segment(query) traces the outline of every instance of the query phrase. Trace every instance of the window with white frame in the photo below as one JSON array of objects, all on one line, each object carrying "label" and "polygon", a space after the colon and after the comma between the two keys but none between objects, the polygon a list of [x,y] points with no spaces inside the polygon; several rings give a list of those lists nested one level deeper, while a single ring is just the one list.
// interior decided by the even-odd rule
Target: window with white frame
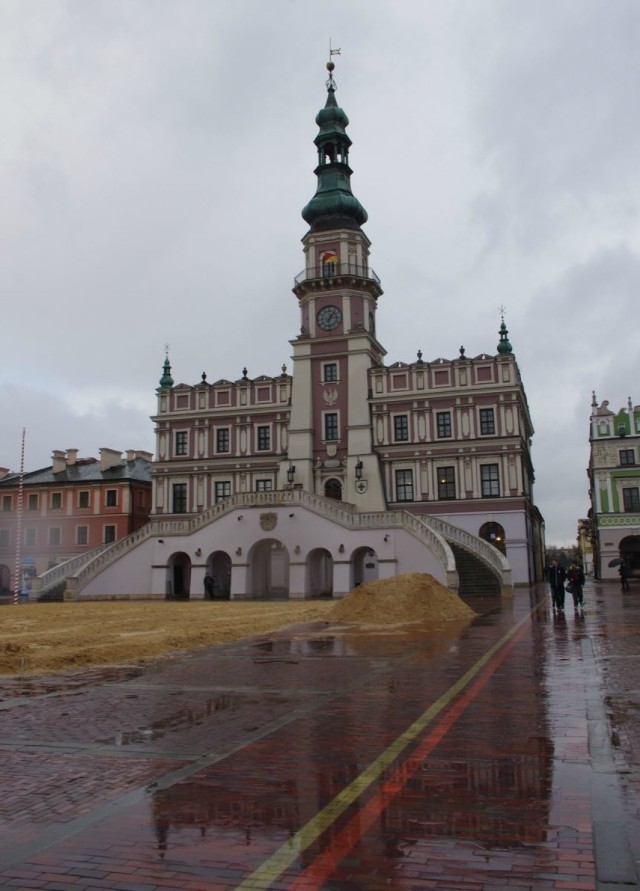
[{"label": "window with white frame", "polygon": [[414,501],[413,472],[411,469],[397,469],[395,473],[396,501],[401,502]]},{"label": "window with white frame", "polygon": [[496,497],[500,495],[499,468],[499,464],[485,464],[480,467],[481,475],[481,491],[482,497]]},{"label": "window with white frame", "polygon": [[107,507],[113,507],[117,506],[117,494],[118,494],[116,489],[106,489],[106,496],[105,503]]},{"label": "window with white frame", "polygon": [[452,500],[456,498],[455,477],[455,466],[445,466],[437,468],[438,500]]},{"label": "window with white frame", "polygon": [[0,529],[0,547],[5,548],[9,546],[10,542],[10,534],[8,529]]},{"label": "window with white frame", "polygon": [[329,363],[325,363],[323,366],[323,381],[327,383],[332,382],[338,382],[338,365],[334,362]]},{"label": "window with white frame", "polygon": [[334,412],[326,412],[324,415],[324,437],[325,441],[331,441],[338,440],[339,436],[338,413]]},{"label": "window with white frame", "polygon": [[84,545],[88,544],[88,535],[89,531],[88,526],[84,525],[76,527],[76,544],[80,545]]},{"label": "window with white frame", "polygon": [[174,451],[176,456],[186,456],[188,453],[188,431],[177,431],[175,434],[175,447]]},{"label": "window with white frame", "polygon": [[61,543],[61,527],[49,527],[48,532],[48,542],[49,546],[59,546]]},{"label": "window with white frame", "polygon": [[394,427],[394,441],[399,442],[405,442],[409,440],[409,422],[408,415],[404,414],[399,415],[395,415],[393,419]]},{"label": "window with white frame", "polygon": [[2,512],[10,512],[12,509],[12,495],[4,495],[2,498]]},{"label": "window with white frame", "polygon": [[25,531],[25,545],[28,547],[34,547],[36,544],[36,528],[27,528]]},{"label": "window with white frame", "polygon": [[38,510],[38,494],[31,493],[28,497],[28,502],[27,509],[30,511],[34,511]]},{"label": "window with white frame", "polygon": [[496,431],[495,428],[495,417],[493,408],[483,408],[479,410],[480,432],[481,435],[494,435]]},{"label": "window with white frame", "polygon": [[256,479],[256,492],[261,492],[272,491],[273,485],[271,479]]},{"label": "window with white frame", "polygon": [[116,538],[116,525],[106,525],[104,528],[104,543],[110,543],[115,542]]},{"label": "window with white frame", "polygon": [[436,430],[438,438],[449,438],[452,436],[451,411],[440,411],[436,413]]},{"label": "window with white frame", "polygon": [[216,428],[216,453],[228,453],[230,450],[230,432],[229,428]]},{"label": "window with white frame", "polygon": [[52,510],[60,510],[62,507],[62,493],[58,492],[51,493],[50,506]]},{"label": "window with white frame", "polygon": [[231,481],[220,481],[215,483],[214,490],[214,497],[215,503],[220,502],[231,496]]},{"label": "window with white frame", "polygon": [[78,493],[78,509],[85,509],[90,507],[90,495],[89,491],[83,490]]},{"label": "window with white frame", "polygon": [[257,451],[268,451],[271,447],[271,431],[269,425],[261,425],[257,427]]},{"label": "window with white frame", "polygon": [[172,483],[172,509],[173,513],[187,513],[187,483]]}]

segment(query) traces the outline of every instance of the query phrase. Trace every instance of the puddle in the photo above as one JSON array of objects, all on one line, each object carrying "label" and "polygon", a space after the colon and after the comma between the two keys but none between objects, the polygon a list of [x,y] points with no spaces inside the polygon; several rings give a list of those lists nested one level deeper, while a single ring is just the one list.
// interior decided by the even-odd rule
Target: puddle
[{"label": "puddle", "polygon": [[208,700],[199,707],[181,710],[176,712],[166,719],[153,722],[149,726],[128,731],[120,731],[112,736],[94,740],[95,744],[122,746],[146,744],[162,738],[169,733],[203,724],[206,719],[217,712],[237,709],[240,701],[246,701],[246,697],[225,694]]}]

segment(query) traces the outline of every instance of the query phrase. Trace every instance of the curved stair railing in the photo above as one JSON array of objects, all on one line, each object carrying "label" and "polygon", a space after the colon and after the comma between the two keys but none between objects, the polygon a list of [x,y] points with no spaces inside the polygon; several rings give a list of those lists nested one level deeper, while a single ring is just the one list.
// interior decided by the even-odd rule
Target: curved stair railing
[{"label": "curved stair railing", "polygon": [[77,595],[91,579],[144,541],[156,536],[174,536],[189,535],[238,508],[264,508],[297,505],[308,509],[341,525],[346,529],[369,529],[396,528],[405,530],[420,540],[434,552],[446,572],[447,586],[458,589],[458,576],[454,554],[440,530],[434,525],[417,516],[406,511],[358,512],[354,505],[310,494],[300,490],[277,490],[263,493],[238,493],[195,516],[182,519],[155,518],[132,534],[102,549],[80,565],[74,566],[69,562],[56,567],[62,574],[56,577],[56,581],[66,580],[68,590]]},{"label": "curved stair railing", "polygon": [[470,552],[496,574],[503,590],[513,590],[512,571],[510,565],[505,556],[496,548],[484,540],[462,529],[433,516],[422,515],[421,519],[429,526],[440,533],[444,539],[453,543]]},{"label": "curved stair railing", "polygon": [[104,544],[99,547],[83,554],[77,556],[44,571],[39,575],[33,578],[32,583],[32,592],[38,596],[51,590],[64,582],[68,576],[79,570],[88,563],[93,561],[95,557],[111,547],[111,544]]}]

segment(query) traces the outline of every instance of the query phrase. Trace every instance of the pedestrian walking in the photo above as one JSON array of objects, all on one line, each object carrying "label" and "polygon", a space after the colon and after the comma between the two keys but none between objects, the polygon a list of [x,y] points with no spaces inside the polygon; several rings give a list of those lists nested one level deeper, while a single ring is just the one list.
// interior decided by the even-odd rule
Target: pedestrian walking
[{"label": "pedestrian walking", "polygon": [[629,592],[630,588],[629,583],[630,568],[627,562],[623,561],[620,565],[619,569],[619,573],[621,581],[621,590]]},{"label": "pedestrian walking", "polygon": [[574,610],[577,612],[579,608],[583,606],[583,589],[585,581],[584,571],[580,565],[574,561],[570,566],[567,575],[568,583],[566,590],[573,595]]},{"label": "pedestrian walking", "polygon": [[559,612],[564,612],[565,590],[566,573],[564,567],[560,565],[556,559],[553,559],[549,567],[547,576],[551,590],[552,598],[553,608]]}]

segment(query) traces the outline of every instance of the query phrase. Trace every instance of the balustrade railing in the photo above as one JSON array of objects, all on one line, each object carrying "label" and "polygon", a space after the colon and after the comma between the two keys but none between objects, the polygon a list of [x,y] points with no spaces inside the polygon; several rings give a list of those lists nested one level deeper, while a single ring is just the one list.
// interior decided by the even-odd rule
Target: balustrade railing
[{"label": "balustrade railing", "polygon": [[238,508],[274,508],[287,505],[304,507],[349,529],[404,529],[423,541],[436,555],[447,574],[448,582],[452,587],[457,587],[457,574],[454,555],[447,542],[452,541],[472,552],[496,571],[504,585],[511,585],[511,571],[507,560],[499,551],[481,539],[440,519],[426,515],[417,515],[404,511],[356,512],[355,505],[310,494],[299,488],[257,493],[238,493],[195,516],[182,519],[155,517],[145,526],[125,538],[99,549],[91,555],[86,555],[55,567],[38,577],[37,590],[41,593],[63,580],[68,580],[69,590],[80,591],[90,579],[144,541],[157,536],[175,537],[189,535]]},{"label": "balustrade railing", "polygon": [[380,286],[380,279],[376,273],[367,266],[347,263],[328,263],[317,266],[308,268],[300,272],[294,279],[294,284],[297,285],[304,281],[316,280],[320,279],[325,280],[329,280],[336,277],[342,277],[347,276],[372,281]]},{"label": "balustrade railing", "polygon": [[501,552],[484,540],[462,529],[433,516],[422,515],[422,520],[429,526],[440,533],[444,538],[453,541],[473,553],[493,568],[502,580],[503,585],[511,585],[511,568],[506,558]]}]

